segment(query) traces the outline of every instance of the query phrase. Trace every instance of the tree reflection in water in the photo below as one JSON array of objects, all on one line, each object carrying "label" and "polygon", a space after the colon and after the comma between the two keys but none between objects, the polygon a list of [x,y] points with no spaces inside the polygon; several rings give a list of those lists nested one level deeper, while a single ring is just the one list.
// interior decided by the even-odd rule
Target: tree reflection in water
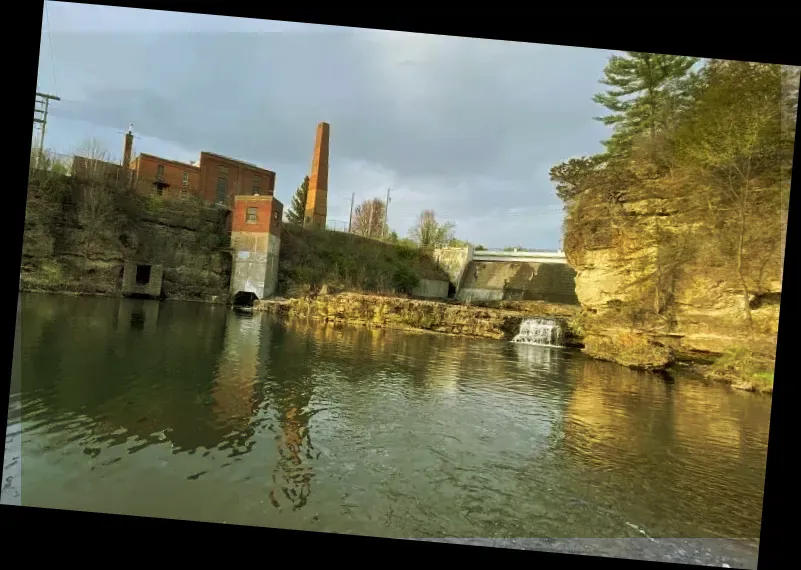
[{"label": "tree reflection in water", "polygon": [[[276,436],[277,450],[277,462],[272,474],[273,486],[268,495],[272,505],[279,510],[287,501],[294,511],[305,506],[311,493],[311,484],[314,474],[312,466],[309,462],[315,459],[309,431],[309,421],[314,412],[309,407],[313,392],[312,365],[308,357],[312,339],[287,330],[281,325],[272,328],[272,334],[269,358],[270,362],[265,389],[276,413],[280,430]],[[270,371],[280,371],[280,377],[274,377]]]},{"label": "tree reflection in water", "polygon": [[303,455],[310,460],[314,459],[310,452],[314,449],[310,439],[307,423],[308,418],[296,408],[292,407],[284,414],[282,422],[282,432],[278,438],[279,443],[278,447],[279,459],[272,478],[275,487],[270,491],[269,496],[271,503],[277,508],[281,507],[277,493],[278,491],[292,504],[293,510],[298,510],[305,505],[311,492],[311,481],[313,477],[313,472],[311,466],[303,463]]}]

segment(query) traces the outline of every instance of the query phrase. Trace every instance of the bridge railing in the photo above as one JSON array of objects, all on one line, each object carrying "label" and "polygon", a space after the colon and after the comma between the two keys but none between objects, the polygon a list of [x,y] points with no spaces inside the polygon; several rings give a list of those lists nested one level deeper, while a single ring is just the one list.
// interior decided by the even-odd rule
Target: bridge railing
[{"label": "bridge railing", "polygon": [[478,261],[511,262],[529,262],[552,263],[568,263],[564,252],[557,252],[509,251],[493,251],[481,250],[473,253],[473,260]]}]

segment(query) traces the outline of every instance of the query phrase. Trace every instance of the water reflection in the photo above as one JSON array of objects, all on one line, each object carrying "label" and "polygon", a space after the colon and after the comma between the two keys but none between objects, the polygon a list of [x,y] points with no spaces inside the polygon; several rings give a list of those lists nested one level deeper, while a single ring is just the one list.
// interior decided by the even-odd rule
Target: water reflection
[{"label": "water reflection", "polygon": [[[735,517],[754,528],[759,528],[762,494],[762,484],[744,487],[736,482],[746,471],[756,476],[764,467],[768,431],[767,414],[756,423],[748,421],[747,414],[753,411],[753,398],[729,391],[720,386],[704,386],[700,381],[670,382],[660,375],[629,370],[611,363],[582,359],[576,369],[576,381],[562,428],[564,450],[597,492],[593,499],[598,503],[619,511],[621,494],[627,492],[643,498],[634,508],[623,508],[645,528],[660,528],[660,519],[671,518],[681,521],[704,519],[709,523],[705,531],[718,536],[728,536],[712,529],[725,527],[727,521]],[[675,536],[693,536],[691,526],[680,523]]]},{"label": "water reflection", "polygon": [[247,314],[240,314],[230,311],[226,317],[224,341],[214,375],[214,383],[211,390],[212,410],[217,419],[217,424],[237,433],[244,433],[250,425],[251,419],[259,403],[256,395],[262,342],[262,320]]},{"label": "water reflection", "polygon": [[278,429],[275,437],[277,456],[277,462],[272,474],[272,486],[269,492],[270,503],[278,510],[287,505],[296,511],[305,505],[311,493],[311,484],[314,474],[312,466],[314,447],[311,439],[309,423],[315,412],[310,405],[314,390],[308,342],[300,336],[289,333],[281,327],[273,327],[270,348],[270,366],[266,374],[265,393],[275,410]]},{"label": "water reflection", "polygon": [[154,332],[158,325],[158,321],[161,304],[157,300],[137,299],[120,299],[117,315],[117,331],[122,332],[126,329],[150,333]]},{"label": "water reflection", "polygon": [[770,401],[682,378],[670,383],[659,377],[588,359],[573,351],[458,337],[275,320],[265,315],[237,314],[224,307],[118,299],[80,299],[24,294],[20,306],[22,335],[15,366],[23,380],[11,400],[21,403],[24,504],[389,536],[590,537],[757,535]]}]

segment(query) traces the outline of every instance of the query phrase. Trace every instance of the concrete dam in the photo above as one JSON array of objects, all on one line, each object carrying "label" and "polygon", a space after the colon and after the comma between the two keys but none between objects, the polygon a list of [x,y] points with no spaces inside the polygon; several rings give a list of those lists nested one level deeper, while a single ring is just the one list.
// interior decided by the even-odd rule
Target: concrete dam
[{"label": "concrete dam", "polygon": [[536,252],[476,251],[472,248],[445,248],[434,251],[435,259],[451,279],[450,293],[461,301],[472,301],[527,300],[569,304],[578,304],[575,288],[575,271],[568,265],[563,252]]}]

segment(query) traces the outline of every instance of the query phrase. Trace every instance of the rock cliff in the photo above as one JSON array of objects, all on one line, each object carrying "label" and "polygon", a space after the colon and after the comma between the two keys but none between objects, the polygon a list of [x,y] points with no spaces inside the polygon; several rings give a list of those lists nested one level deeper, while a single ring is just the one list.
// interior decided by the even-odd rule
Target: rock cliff
[{"label": "rock cliff", "polygon": [[124,260],[164,265],[163,290],[164,298],[203,301],[226,300],[231,263],[230,254],[226,251],[227,237],[225,212],[191,202],[167,202],[155,197],[142,197],[113,188],[92,186],[70,178],[48,174],[31,177],[28,190],[20,283],[21,290],[68,292],[87,294],[113,295],[119,294]]},{"label": "rock cliff", "polygon": [[775,351],[781,289],[781,259],[779,251],[750,250],[747,301],[741,283],[732,270],[732,262],[711,251],[716,247],[714,230],[693,212],[686,211],[663,200],[644,198],[622,203],[608,221],[610,229],[601,239],[578,235],[584,228],[568,224],[566,237],[568,260],[576,271],[576,292],[582,307],[581,330],[588,355],[634,367],[664,369],[678,360],[709,362],[723,354],[748,345],[766,355]]}]

